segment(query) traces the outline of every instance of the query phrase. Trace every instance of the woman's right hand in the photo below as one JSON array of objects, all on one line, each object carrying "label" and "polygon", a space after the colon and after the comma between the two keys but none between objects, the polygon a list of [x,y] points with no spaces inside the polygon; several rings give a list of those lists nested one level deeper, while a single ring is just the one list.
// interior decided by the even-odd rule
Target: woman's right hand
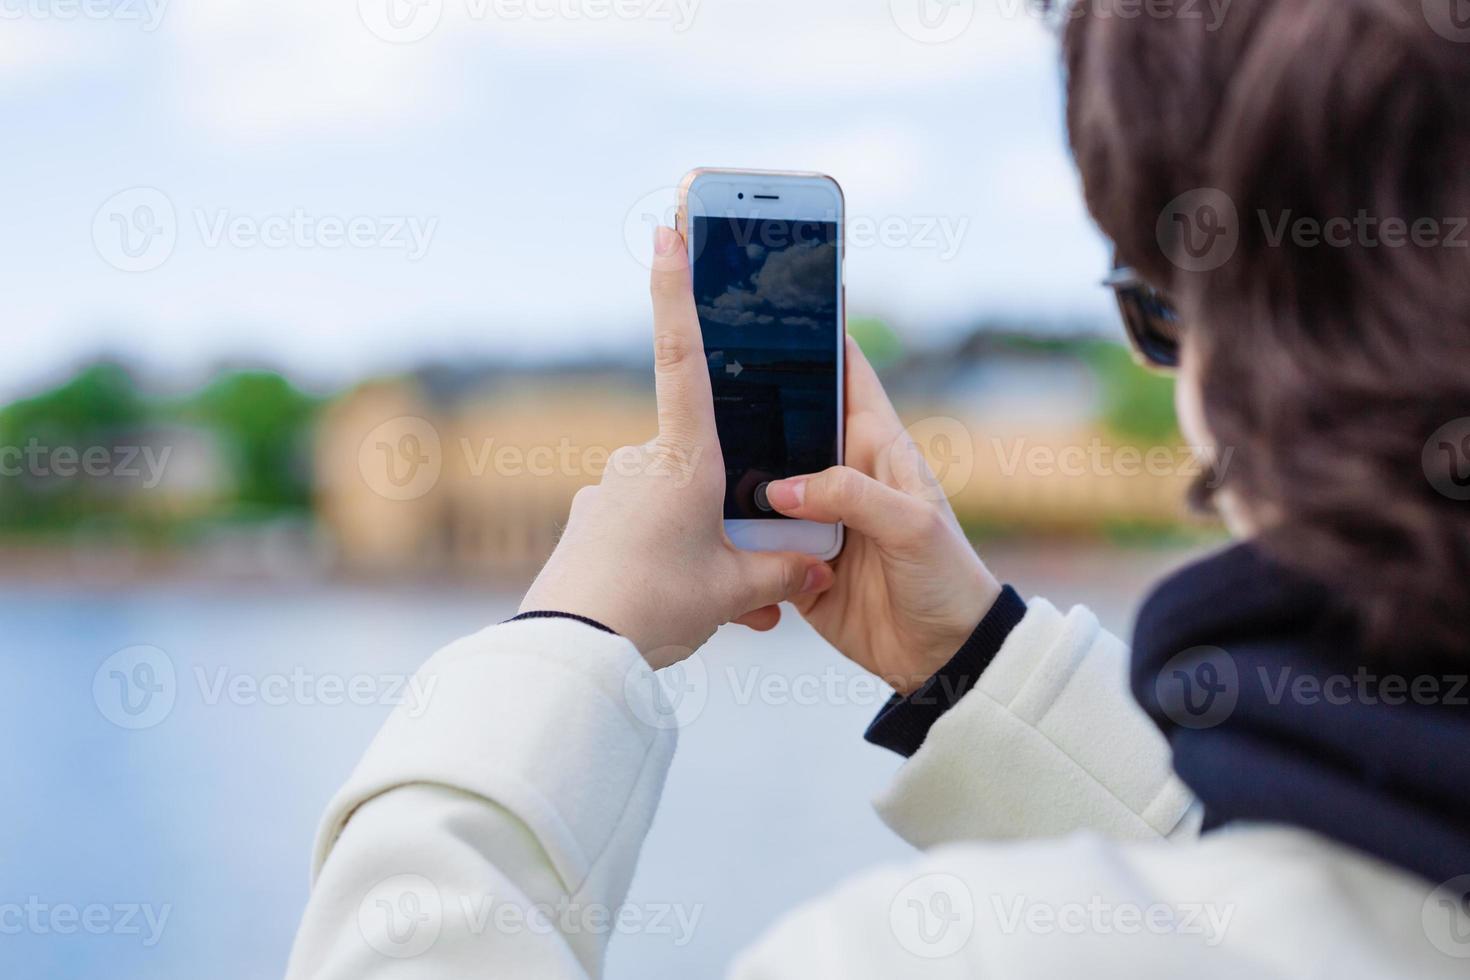
[{"label": "woman's right hand", "polygon": [[906,695],[917,689],[957,652],[999,596],[1001,586],[972,549],[942,491],[893,408],[876,374],[855,343],[848,337],[846,363],[847,418],[846,465],[772,483],[767,490],[770,505],[789,517],[846,525],[845,547],[835,564],[835,585],[820,594],[795,597],[792,602],[817,631],[843,654]]}]

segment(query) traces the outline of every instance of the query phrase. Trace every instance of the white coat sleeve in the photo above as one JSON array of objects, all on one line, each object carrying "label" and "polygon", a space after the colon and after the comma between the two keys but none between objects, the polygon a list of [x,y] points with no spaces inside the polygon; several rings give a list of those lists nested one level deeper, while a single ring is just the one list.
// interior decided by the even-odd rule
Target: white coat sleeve
[{"label": "white coat sleeve", "polygon": [[922,746],[900,770],[891,786],[874,802],[889,827],[920,849],[955,841],[1059,836],[1085,829],[1122,840],[1197,836],[1201,809],[1183,783],[1173,774],[1167,741],[1130,695],[1127,680],[1128,649],[1083,606],[1063,614],[1044,599],[1035,599],[973,688],[932,726]]},{"label": "white coat sleeve", "polygon": [[568,619],[537,619],[498,625],[450,645],[428,661],[414,678],[419,696],[398,706],[324,816],[313,859],[313,888],[288,967],[289,980],[497,976],[596,978],[661,791],[676,739],[674,727],[664,724],[654,676],[629,641]]}]

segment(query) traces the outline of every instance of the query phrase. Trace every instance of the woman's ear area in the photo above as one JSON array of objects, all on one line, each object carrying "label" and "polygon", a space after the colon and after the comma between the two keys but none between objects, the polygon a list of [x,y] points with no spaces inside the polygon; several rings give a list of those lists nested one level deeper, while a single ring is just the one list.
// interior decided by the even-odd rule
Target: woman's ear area
[{"label": "woman's ear area", "polygon": [[1205,497],[1233,537],[1248,538],[1259,529],[1259,522],[1249,514],[1238,496],[1225,481],[1236,447],[1221,447],[1211,431],[1204,407],[1203,390],[1204,358],[1198,342],[1186,332],[1181,339],[1179,364],[1175,379],[1174,399],[1179,429],[1210,489]]},{"label": "woman's ear area", "polygon": [[[1186,332],[1180,341],[1179,364],[1175,379],[1174,397],[1176,414],[1180,430],[1186,441],[1198,458],[1203,453],[1214,454],[1216,447],[1205,418],[1202,390],[1200,349],[1197,341]],[[1200,463],[1206,463],[1207,459],[1201,458]]]}]

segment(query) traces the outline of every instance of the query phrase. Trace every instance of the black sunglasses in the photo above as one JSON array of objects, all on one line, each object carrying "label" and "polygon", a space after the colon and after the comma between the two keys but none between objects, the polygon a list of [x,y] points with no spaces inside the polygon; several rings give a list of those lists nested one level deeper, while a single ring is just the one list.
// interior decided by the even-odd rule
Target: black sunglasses
[{"label": "black sunglasses", "polygon": [[1178,368],[1180,322],[1175,307],[1164,294],[1150,286],[1130,267],[1118,265],[1102,283],[1114,291],[1126,331],[1137,359],[1145,366],[1160,371],[1172,371]]}]

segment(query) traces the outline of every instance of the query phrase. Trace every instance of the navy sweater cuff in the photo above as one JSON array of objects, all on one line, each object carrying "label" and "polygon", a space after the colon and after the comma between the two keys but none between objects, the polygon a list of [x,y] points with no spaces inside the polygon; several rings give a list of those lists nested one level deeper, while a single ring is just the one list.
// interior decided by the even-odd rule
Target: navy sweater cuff
[{"label": "navy sweater cuff", "polygon": [[507,623],[529,619],[552,618],[563,618],[576,621],[610,634],[617,635],[616,631],[593,619],[576,614],[557,611],[544,611],[538,610],[521,613],[503,622]]},{"label": "navy sweater cuff", "polygon": [[972,688],[1027,610],[1026,604],[1012,587],[1007,585],[958,652],[922,686],[905,698],[895,694],[883,707],[865,732],[865,740],[909,758],[919,749],[933,724]]}]

